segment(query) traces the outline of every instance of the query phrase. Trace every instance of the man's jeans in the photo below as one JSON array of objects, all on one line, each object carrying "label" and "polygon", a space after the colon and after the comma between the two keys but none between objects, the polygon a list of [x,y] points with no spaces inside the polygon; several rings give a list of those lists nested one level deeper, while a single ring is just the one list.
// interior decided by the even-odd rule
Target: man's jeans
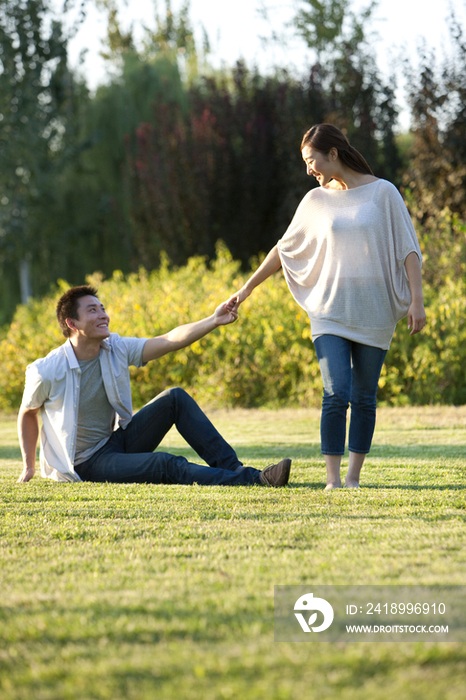
[{"label": "man's jeans", "polygon": [[386,354],[386,350],[358,343],[334,335],[324,335],[317,338],[314,343],[323,380],[324,389],[321,419],[321,450],[324,455],[343,455],[345,447],[346,423],[346,416],[349,403],[351,404],[351,415],[349,433],[349,451],[366,455],[370,449],[375,425],[377,388],[381,370]]},{"label": "man's jeans", "polygon": [[[108,482],[193,484],[210,485],[235,485],[260,484],[260,470],[243,466],[232,448],[222,437],[196,403],[183,389],[173,388],[160,394],[133,416],[132,420],[125,430],[119,428],[113,433],[108,442],[86,461],[74,467],[83,481]],[[204,466],[188,462],[184,457],[176,456],[163,452],[153,452],[173,424],[186,441],[209,466]]]}]

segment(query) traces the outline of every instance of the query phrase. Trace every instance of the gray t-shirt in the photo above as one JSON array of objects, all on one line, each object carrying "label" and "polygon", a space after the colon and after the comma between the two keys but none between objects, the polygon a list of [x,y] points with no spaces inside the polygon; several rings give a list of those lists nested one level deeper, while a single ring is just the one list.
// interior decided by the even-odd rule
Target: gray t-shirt
[{"label": "gray t-shirt", "polygon": [[78,413],[78,426],[76,444],[76,454],[74,462],[76,465],[86,460],[99,449],[107,441],[113,432],[115,420],[115,412],[108,399],[103,382],[99,354],[94,359],[79,362],[81,373],[81,384]]},{"label": "gray t-shirt", "polygon": [[[46,357],[38,359],[27,367],[25,386],[22,403],[24,409],[40,409],[42,419],[40,461],[42,476],[61,482],[80,482],[81,480],[74,468],[76,453],[76,444],[80,390],[81,370],[69,337],[64,344],[50,352]],[[124,430],[130,423],[133,417],[129,366],[141,367],[143,363],[142,355],[147,338],[122,337],[114,332],[101,343],[99,357],[103,383],[109,402],[117,414],[119,427]]]}]

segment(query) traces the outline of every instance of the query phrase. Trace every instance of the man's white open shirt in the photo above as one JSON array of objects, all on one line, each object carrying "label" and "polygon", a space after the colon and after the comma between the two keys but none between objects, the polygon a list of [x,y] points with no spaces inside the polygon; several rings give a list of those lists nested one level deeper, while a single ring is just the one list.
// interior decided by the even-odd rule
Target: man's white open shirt
[{"label": "man's white open shirt", "polygon": [[[27,367],[25,387],[21,408],[28,409],[40,408],[42,421],[40,456],[41,476],[61,481],[81,481],[74,468],[81,373],[80,366],[69,339],[63,345],[52,351],[44,358],[40,358]],[[100,361],[103,381],[109,402],[116,412],[119,427],[126,428],[132,418],[132,405],[129,366],[142,367],[142,354],[147,338],[125,338],[112,333],[109,338],[101,343]]]}]

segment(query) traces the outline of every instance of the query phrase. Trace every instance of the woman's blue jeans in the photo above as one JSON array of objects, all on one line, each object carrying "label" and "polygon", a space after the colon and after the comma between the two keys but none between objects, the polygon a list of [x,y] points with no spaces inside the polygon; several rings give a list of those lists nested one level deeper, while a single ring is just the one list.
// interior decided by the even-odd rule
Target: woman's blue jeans
[{"label": "woman's blue jeans", "polygon": [[386,354],[386,350],[362,344],[332,335],[322,335],[314,341],[324,386],[321,420],[321,452],[327,455],[344,455],[345,448],[347,406],[351,405],[351,414],[349,432],[349,451],[366,455],[370,450],[376,420],[376,399],[379,377]]},{"label": "woman's blue jeans", "polygon": [[[260,484],[260,470],[243,466],[232,447],[221,436],[194,400],[183,389],[175,388],[164,391],[134,415],[126,429],[119,428],[112,434],[107,443],[86,461],[74,467],[83,481],[137,483],[157,483],[219,485],[235,485]],[[209,466],[190,463],[184,457],[154,451],[173,424],[187,442]]]}]

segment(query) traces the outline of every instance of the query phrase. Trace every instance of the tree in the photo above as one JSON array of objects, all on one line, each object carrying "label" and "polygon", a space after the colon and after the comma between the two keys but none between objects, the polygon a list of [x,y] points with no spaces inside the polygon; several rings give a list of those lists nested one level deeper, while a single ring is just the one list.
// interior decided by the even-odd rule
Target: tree
[{"label": "tree", "polygon": [[417,67],[407,66],[408,88],[408,97],[411,108],[413,141],[409,155],[409,164],[404,177],[404,191],[421,239],[425,261],[425,278],[436,285],[441,284],[447,276],[463,276],[466,271],[466,97],[466,45],[461,27],[453,13],[450,18],[451,56],[439,64],[434,54],[423,47],[419,53],[419,61]]},{"label": "tree", "polygon": [[294,19],[295,28],[308,46],[316,51],[319,63],[322,63],[322,56],[330,52],[336,48],[342,35],[344,22],[348,15],[348,5],[347,0],[304,0],[297,12]]},{"label": "tree", "polygon": [[235,258],[247,264],[252,256],[269,249],[284,232],[300,199],[312,184],[306,176],[299,150],[300,140],[309,123],[322,118],[320,91],[311,81],[305,84],[285,74],[266,78],[238,63],[232,73],[201,78],[188,90],[188,108],[185,113],[176,103],[155,102],[152,119],[138,127],[135,148],[128,147],[127,180],[134,226],[134,242],[145,265],[156,266],[163,250],[175,264],[182,264],[191,254],[214,256],[217,239],[223,239]]},{"label": "tree", "polygon": [[127,271],[142,264],[136,257],[125,197],[123,167],[126,158],[125,138],[133,139],[138,124],[152,116],[152,103],[163,94],[167,100],[182,100],[184,92],[177,65],[163,54],[146,61],[135,49],[131,33],[120,30],[114,1],[106,0],[97,3],[109,11],[107,52],[118,71],[109,85],[103,86],[92,97],[84,83],[73,76],[67,67],[67,41],[84,16],[86,0],[64,0],[63,13],[79,8],[79,14],[65,37],[61,24],[54,20],[47,0],[0,0],[0,150],[3,168],[0,174],[0,253],[2,300],[0,323],[11,315],[17,302],[47,291],[58,278],[65,278],[72,283],[80,283],[86,275],[97,268],[109,275],[117,268]]},{"label": "tree", "polygon": [[401,163],[395,140],[395,130],[397,111],[394,94],[394,78],[385,84],[381,77],[368,42],[368,29],[376,2],[372,1],[358,14],[351,10],[351,4],[344,0],[300,0],[300,5],[293,22],[296,32],[315,53],[316,60],[312,70],[317,74],[327,99],[325,121],[334,123],[344,131],[354,146],[363,153],[377,175],[398,182],[398,173]]},{"label": "tree", "polygon": [[13,284],[12,271],[20,269],[21,298],[24,303],[33,292],[31,272],[46,242],[40,225],[41,213],[46,208],[55,168],[59,159],[65,127],[64,111],[69,92],[71,79],[67,66],[67,40],[58,21],[46,22],[49,7],[46,0],[0,0],[0,151],[2,158],[2,169],[0,173],[1,210],[0,219],[0,252],[4,286]]},{"label": "tree", "polygon": [[[136,48],[131,32],[121,29],[115,3],[111,0],[104,0],[109,20],[105,56],[118,70],[109,83],[98,88],[94,97],[88,104],[81,123],[81,138],[91,144],[90,148],[83,150],[69,175],[81,193],[79,200],[86,191],[90,210],[96,218],[92,221],[82,220],[82,229],[87,237],[92,236],[93,245],[92,258],[99,260],[99,269],[109,276],[117,268],[125,271],[136,270],[142,265],[150,267],[153,261],[138,244],[138,225],[129,199],[125,169],[127,150],[134,150],[140,125],[151,121],[154,116],[154,106],[172,105],[185,113],[187,108],[186,89],[180,74],[178,59],[183,60],[184,53],[178,53],[178,48],[182,47],[184,32],[188,33],[186,44],[191,45],[187,17],[172,15],[168,2],[165,20],[159,17],[155,31],[146,30],[142,48]],[[90,256],[85,256],[88,265]]]}]

